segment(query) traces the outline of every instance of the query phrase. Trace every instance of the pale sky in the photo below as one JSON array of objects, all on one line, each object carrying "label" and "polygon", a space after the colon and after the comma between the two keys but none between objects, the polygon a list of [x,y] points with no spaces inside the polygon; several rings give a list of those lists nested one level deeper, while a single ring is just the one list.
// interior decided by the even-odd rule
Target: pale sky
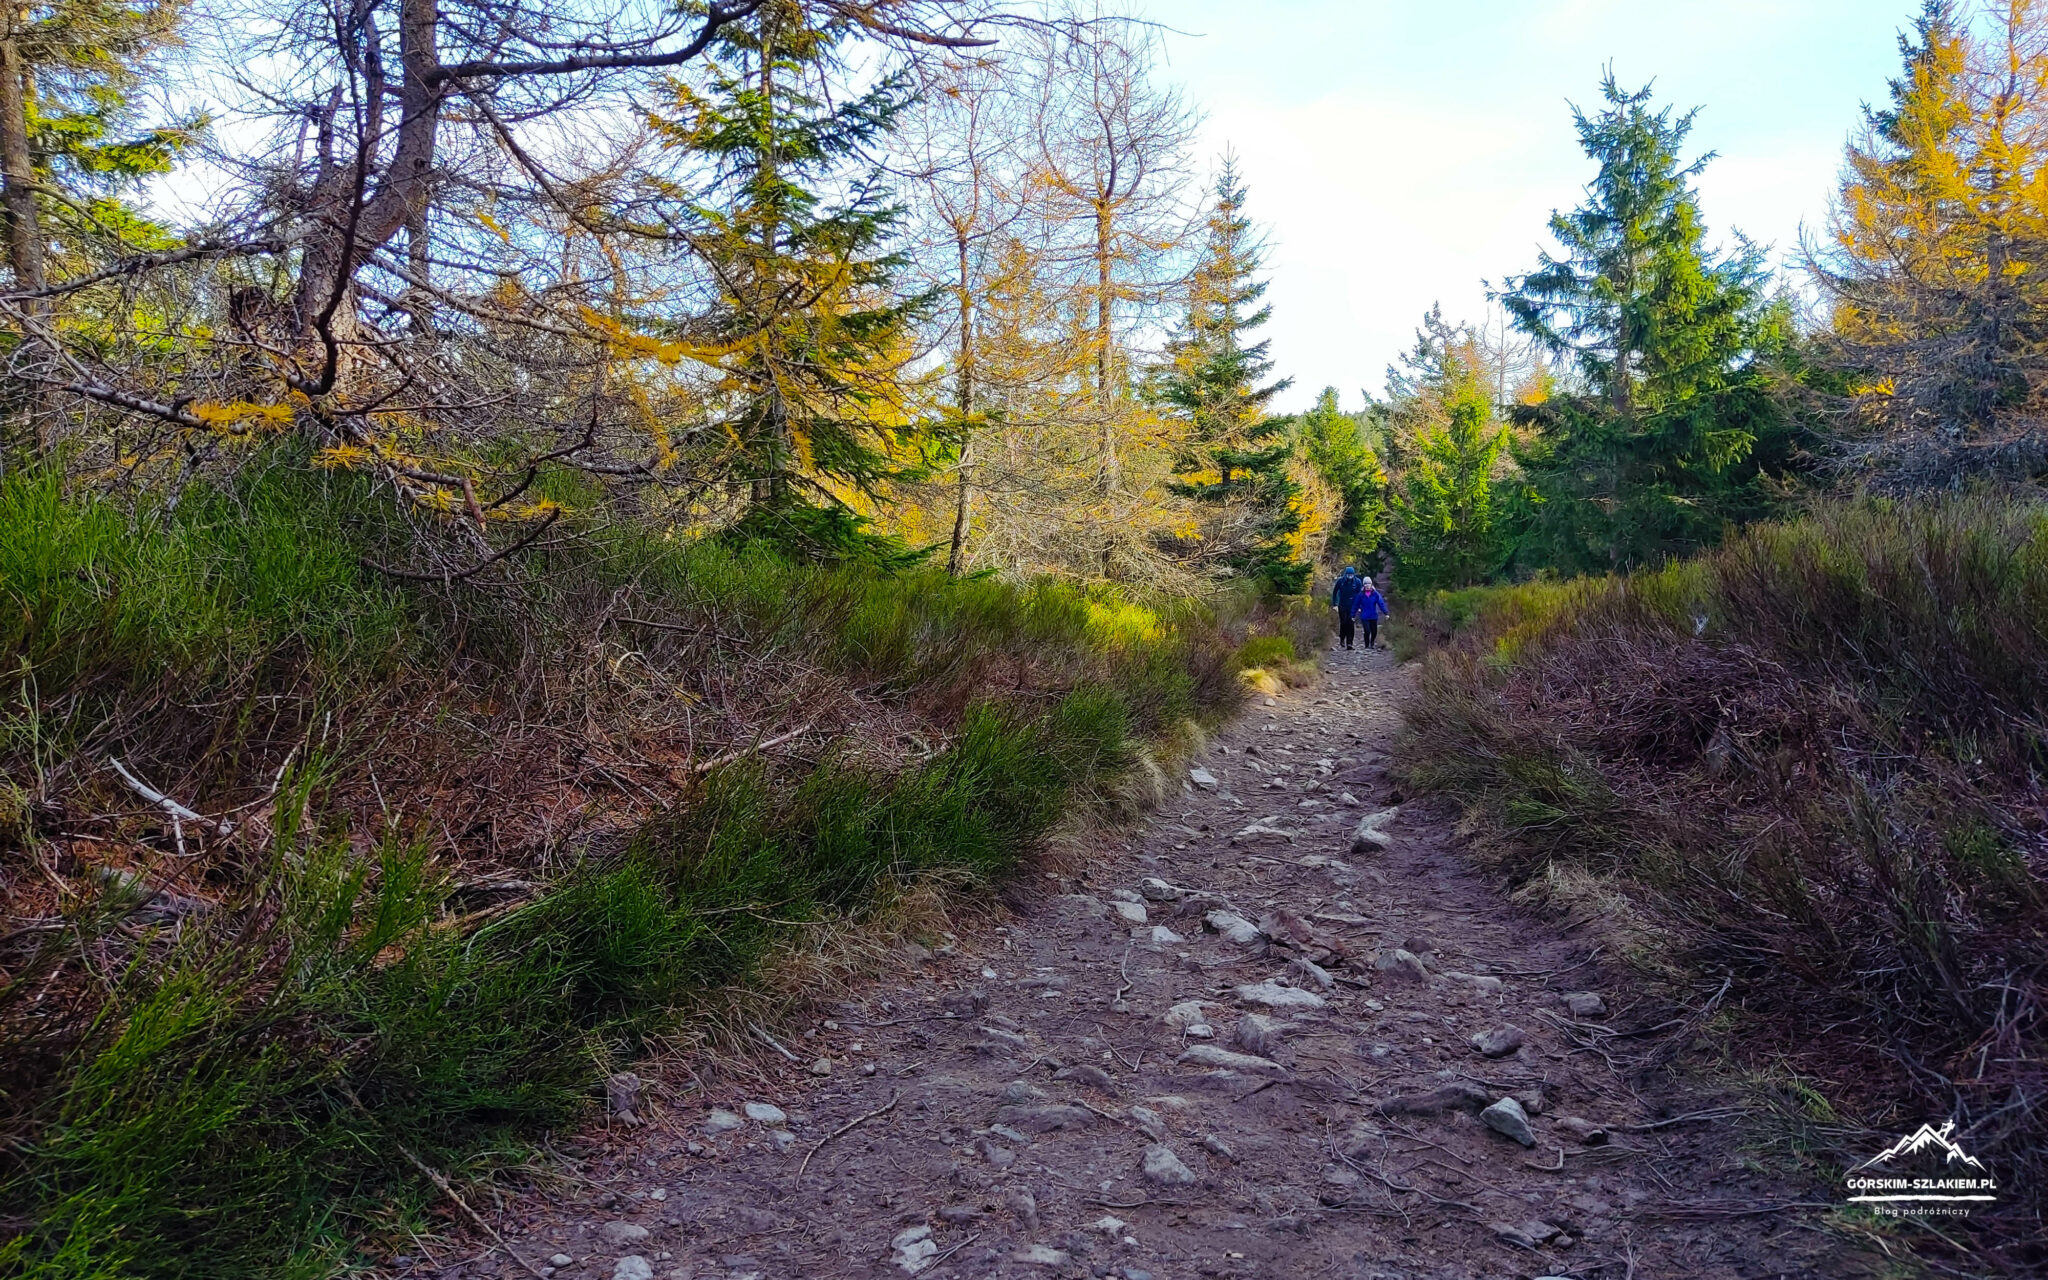
[{"label": "pale sky", "polygon": [[1485,283],[1533,268],[1551,210],[1576,206],[1593,168],[1577,145],[1567,103],[1594,106],[1603,65],[1611,60],[1625,88],[1655,79],[1660,102],[1701,107],[1691,152],[1718,151],[1699,184],[1712,239],[1736,227],[1783,259],[1796,251],[1800,227],[1822,224],[1845,142],[1866,102],[1881,102],[1898,67],[1896,36],[1920,6],[1918,0],[1260,0],[1150,0],[1148,15],[1169,27],[1167,72],[1208,115],[1199,146],[1206,158],[1234,147],[1250,186],[1249,213],[1267,228],[1273,321],[1267,328],[1279,372],[1296,382],[1276,408],[1304,408],[1325,384],[1338,386],[1346,408],[1357,408],[1361,387],[1380,394],[1386,365],[1408,346],[1423,311],[1440,299],[1449,320],[1483,318]]}]

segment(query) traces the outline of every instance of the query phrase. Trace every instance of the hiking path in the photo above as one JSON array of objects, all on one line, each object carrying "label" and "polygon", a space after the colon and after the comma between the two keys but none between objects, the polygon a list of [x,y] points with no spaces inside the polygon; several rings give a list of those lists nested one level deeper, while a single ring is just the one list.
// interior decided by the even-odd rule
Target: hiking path
[{"label": "hiking path", "polygon": [[571,1143],[561,1172],[492,1216],[505,1244],[468,1257],[407,1258],[412,1274],[460,1278],[541,1274],[570,1280],[793,1280],[798,1277],[1120,1277],[1124,1280],[1351,1277],[1361,1280],[1837,1276],[1870,1275],[1869,1261],[1816,1223],[1828,1206],[1742,1149],[1738,1097],[1688,1065],[1708,1010],[1636,994],[1574,925],[1514,904],[1460,852],[1448,801],[1406,798],[1386,767],[1414,676],[1385,652],[1332,652],[1316,685],[1255,703],[1201,752],[1173,795],[1146,819],[1011,893],[1004,922],[930,952],[911,947],[899,969],[818,1010],[818,1020],[707,1087],[662,1094],[649,1124],[609,1123]]}]

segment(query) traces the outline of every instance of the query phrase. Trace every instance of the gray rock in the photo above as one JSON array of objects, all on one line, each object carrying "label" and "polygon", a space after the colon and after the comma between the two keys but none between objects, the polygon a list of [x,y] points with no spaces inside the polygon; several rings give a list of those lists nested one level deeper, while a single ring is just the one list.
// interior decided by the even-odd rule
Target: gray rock
[{"label": "gray rock", "polygon": [[773,1144],[779,1152],[786,1154],[793,1148],[797,1140],[795,1136],[790,1130],[780,1128],[770,1130],[769,1136]]},{"label": "gray rock", "polygon": [[1209,929],[1222,935],[1224,940],[1241,945],[1255,944],[1262,940],[1262,936],[1254,924],[1236,913],[1221,909],[1208,912],[1204,918],[1204,925]]},{"label": "gray rock", "polygon": [[1305,1010],[1326,1008],[1327,1003],[1322,997],[1312,992],[1268,981],[1264,983],[1241,985],[1236,988],[1236,996],[1243,1003],[1275,1010]]},{"label": "gray rock", "polygon": [[746,1121],[738,1114],[725,1108],[712,1108],[709,1113],[702,1128],[707,1135],[714,1136],[732,1131],[743,1127]]},{"label": "gray rock", "polygon": [[1197,1035],[1195,1028],[1200,1027],[1203,1035],[1211,1034],[1209,1023],[1204,1012],[1205,1002],[1197,1001],[1185,1001],[1174,1005],[1161,1017],[1170,1030]]},{"label": "gray rock", "polygon": [[1132,902],[1119,899],[1111,902],[1111,909],[1127,923],[1133,925],[1144,925],[1148,923],[1148,912],[1143,902]]},{"label": "gray rock", "polygon": [[1591,1121],[1575,1116],[1561,1116],[1555,1122],[1559,1128],[1570,1134],[1581,1144],[1587,1146],[1595,1146],[1604,1145],[1608,1140],[1608,1132],[1601,1126]]},{"label": "gray rock", "polygon": [[1013,1151],[983,1139],[978,1144],[978,1151],[986,1162],[998,1170],[1007,1170],[1016,1162],[1016,1155]]},{"label": "gray rock", "polygon": [[1110,908],[1098,898],[1091,895],[1075,894],[1064,896],[1064,900],[1074,904],[1085,917],[1100,919],[1107,918],[1111,913]]},{"label": "gray rock", "polygon": [[1146,1181],[1162,1186],[1190,1186],[1197,1181],[1197,1176],[1172,1150],[1162,1143],[1154,1143],[1146,1148],[1141,1161],[1142,1175]]},{"label": "gray rock", "polygon": [[1420,958],[1406,949],[1396,948],[1379,952],[1374,961],[1375,969],[1388,977],[1414,981],[1425,981],[1428,977],[1428,971]]},{"label": "gray rock", "polygon": [[1605,1016],[1607,1011],[1602,997],[1594,992],[1573,992],[1564,994],[1561,998],[1563,1005],[1574,1018],[1596,1018]]},{"label": "gray rock", "polygon": [[1284,1075],[1287,1071],[1280,1064],[1263,1057],[1233,1052],[1214,1045],[1203,1044],[1191,1046],[1177,1058],[1179,1064],[1271,1075]]},{"label": "gray rock", "polygon": [[593,1232],[610,1250],[618,1251],[646,1240],[650,1234],[647,1228],[624,1221],[611,1221],[599,1225]]},{"label": "gray rock", "polygon": [[1008,1083],[1000,1096],[1003,1103],[1010,1105],[1032,1105],[1050,1102],[1050,1094],[1023,1080],[1016,1080]]},{"label": "gray rock", "polygon": [[921,1224],[909,1227],[898,1233],[891,1241],[891,1263],[910,1274],[917,1274],[929,1266],[938,1251],[937,1245],[931,1238],[931,1227]]},{"label": "gray rock", "polygon": [[1382,1115],[1415,1114],[1431,1114],[1457,1109],[1477,1110],[1488,1105],[1493,1095],[1478,1085],[1468,1081],[1454,1081],[1424,1093],[1391,1097],[1380,1102],[1376,1108]]},{"label": "gray rock", "polygon": [[1006,1030],[984,1024],[978,1027],[978,1031],[984,1038],[982,1048],[986,1050],[995,1050],[998,1045],[1015,1052],[1022,1052],[1029,1049],[1029,1041],[1025,1036]]},{"label": "gray rock", "polygon": [[1335,979],[1328,971],[1304,957],[1296,957],[1289,964],[1289,972],[1325,991],[1335,987]]},{"label": "gray rock", "polygon": [[786,1123],[787,1115],[785,1111],[774,1104],[758,1102],[749,1102],[744,1105],[743,1109],[747,1118],[756,1122],[768,1125],[780,1125]]},{"label": "gray rock", "polygon": [[1056,1269],[1067,1267],[1072,1256],[1066,1251],[1041,1244],[1034,1244],[1012,1255],[1011,1261],[1023,1265],[1039,1266]]},{"label": "gray rock", "polygon": [[1264,1058],[1274,1058],[1285,1036],[1294,1029],[1292,1024],[1282,1020],[1258,1014],[1246,1014],[1237,1021],[1233,1031],[1233,1044],[1246,1052]]},{"label": "gray rock", "polygon": [[997,1113],[998,1121],[1028,1134],[1039,1134],[1069,1129],[1088,1128],[1097,1118],[1094,1113],[1084,1107],[1057,1104],[1040,1106],[1008,1106],[1000,1108]]},{"label": "gray rock", "polygon": [[829,1059],[820,1057],[812,1062],[809,1068],[810,1075],[821,1077],[829,1077],[833,1069],[833,1064]]},{"label": "gray rock", "polygon": [[1054,1080],[1067,1081],[1075,1081],[1092,1088],[1104,1091],[1114,1090],[1114,1083],[1110,1076],[1101,1068],[1090,1064],[1079,1064],[1061,1069],[1054,1074]]},{"label": "gray rock", "polygon": [[1234,1160],[1234,1154],[1224,1140],[1213,1133],[1205,1133],[1200,1140],[1202,1146],[1212,1154],[1227,1160]]},{"label": "gray rock", "polygon": [[986,1013],[990,1004],[990,997],[984,988],[977,986],[941,998],[941,1009],[959,1018],[971,1018]]},{"label": "gray rock", "polygon": [[[1292,843],[1300,833],[1273,824],[1270,820],[1260,819],[1231,834],[1230,843],[1235,844],[1251,841],[1283,841]],[[1267,784],[1269,788],[1280,788],[1286,785],[1276,778]]]},{"label": "gray rock", "polygon": [[612,1280],[653,1280],[654,1274],[652,1266],[646,1258],[638,1255],[629,1255],[618,1259],[612,1274]]},{"label": "gray rock", "polygon": [[1496,1236],[1508,1243],[1531,1249],[1537,1249],[1564,1234],[1560,1228],[1543,1221],[1533,1221],[1518,1224],[1494,1223],[1489,1226]]},{"label": "gray rock", "polygon": [[1168,1132],[1163,1117],[1157,1112],[1145,1106],[1133,1106],[1130,1111],[1130,1118],[1143,1134],[1156,1143],[1165,1141]]},{"label": "gray rock", "polygon": [[574,1261],[572,1257],[565,1253],[558,1253],[549,1258],[549,1264],[557,1268],[569,1266]]},{"label": "gray rock", "polygon": [[1356,857],[1376,849],[1385,849],[1393,845],[1392,837],[1383,829],[1398,816],[1400,810],[1396,807],[1364,815],[1355,830],[1349,847],[1350,854]]},{"label": "gray rock", "polygon": [[1019,1144],[1026,1144],[1031,1141],[1030,1137],[1022,1132],[1007,1125],[997,1123],[990,1126],[990,1133],[1005,1140]]},{"label": "gray rock", "polygon": [[1195,786],[1206,791],[1215,791],[1219,785],[1219,781],[1215,775],[1205,768],[1199,767],[1194,767],[1189,770],[1189,780]]},{"label": "gray rock", "polygon": [[1155,877],[1147,877],[1140,882],[1139,892],[1148,902],[1163,903],[1177,901],[1182,895],[1184,891],[1162,879]]},{"label": "gray rock", "polygon": [[1487,1126],[1527,1147],[1533,1147],[1537,1144],[1528,1117],[1519,1102],[1512,1098],[1502,1098],[1480,1112],[1480,1118]]},{"label": "gray rock", "polygon": [[1153,925],[1147,929],[1135,931],[1134,936],[1156,945],[1177,945],[1186,941],[1183,937],[1164,925]]},{"label": "gray rock", "polygon": [[1028,1229],[1035,1229],[1039,1222],[1038,1205],[1034,1195],[1028,1187],[1017,1187],[1012,1189],[1006,1199],[1006,1205],[1014,1216]]},{"label": "gray rock", "polygon": [[1497,995],[1503,990],[1503,983],[1499,978],[1488,975],[1476,975],[1453,971],[1444,973],[1446,977],[1469,984],[1482,994]]},{"label": "gray rock", "polygon": [[1490,1058],[1501,1058],[1513,1053],[1523,1045],[1526,1036],[1520,1028],[1510,1025],[1481,1031],[1468,1038],[1474,1049],[1484,1056]]},{"label": "gray rock", "polygon": [[1258,924],[1261,933],[1270,940],[1290,946],[1308,946],[1314,944],[1314,933],[1312,928],[1296,911],[1283,907],[1278,907],[1262,916]]}]

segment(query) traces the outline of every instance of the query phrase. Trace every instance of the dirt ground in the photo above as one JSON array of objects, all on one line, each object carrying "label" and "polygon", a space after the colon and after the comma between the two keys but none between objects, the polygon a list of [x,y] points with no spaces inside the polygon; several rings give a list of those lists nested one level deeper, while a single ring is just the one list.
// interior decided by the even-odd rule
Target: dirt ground
[{"label": "dirt ground", "polygon": [[784,1280],[795,1277],[1354,1277],[1358,1280],[1866,1276],[1884,1269],[1820,1224],[1827,1193],[1776,1179],[1743,1151],[1737,1098],[1663,1068],[1689,1041],[1686,1010],[1634,994],[1574,930],[1515,907],[1458,855],[1448,805],[1404,800],[1384,768],[1409,680],[1386,652],[1333,653],[1317,686],[1257,705],[1202,752],[1182,789],[1140,827],[1105,840],[1081,873],[1035,882],[1004,926],[905,961],[901,974],[860,991],[764,1058],[759,1079],[671,1097],[649,1125],[610,1124],[571,1143],[562,1178],[490,1215],[506,1247],[403,1259],[408,1274],[467,1278],[540,1274],[572,1280]]}]

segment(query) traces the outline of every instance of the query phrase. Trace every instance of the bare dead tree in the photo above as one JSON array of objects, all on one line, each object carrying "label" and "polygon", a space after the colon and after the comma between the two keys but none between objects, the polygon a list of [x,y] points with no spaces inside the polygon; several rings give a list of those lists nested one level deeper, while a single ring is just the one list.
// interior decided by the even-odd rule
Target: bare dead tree
[{"label": "bare dead tree", "polygon": [[1104,420],[1098,476],[1105,490],[1120,484],[1120,457],[1112,420],[1122,372],[1117,363],[1119,304],[1130,304],[1124,321],[1145,319],[1179,279],[1174,252],[1191,227],[1192,213],[1184,194],[1188,180],[1187,149],[1200,118],[1175,89],[1155,78],[1156,32],[1141,24],[1110,20],[1098,2],[1091,9],[1067,8],[1066,25],[1038,34],[1039,90],[1036,130],[1039,176],[1051,200],[1063,208],[1081,233],[1071,251],[1073,261],[1088,271],[1094,394]]}]

